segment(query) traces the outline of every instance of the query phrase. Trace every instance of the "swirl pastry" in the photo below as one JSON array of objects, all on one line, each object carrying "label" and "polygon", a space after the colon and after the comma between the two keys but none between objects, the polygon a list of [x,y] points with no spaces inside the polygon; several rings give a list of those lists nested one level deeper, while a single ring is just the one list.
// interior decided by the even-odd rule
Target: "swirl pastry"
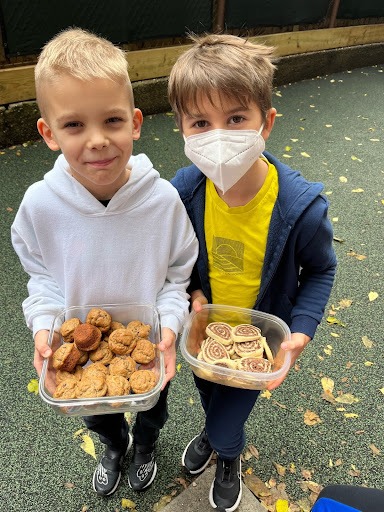
[{"label": "swirl pastry", "polygon": [[274,358],[271,350],[267,342],[265,337],[261,337],[261,342],[263,346],[265,354],[267,357],[268,361],[272,364],[274,363]]},{"label": "swirl pastry", "polygon": [[234,361],[228,358],[224,358],[215,361],[212,363],[214,366],[218,366],[231,369],[237,369],[237,363]]},{"label": "swirl pastry", "polygon": [[229,359],[229,355],[224,345],[212,338],[208,337],[208,338],[204,340],[201,346],[201,355],[203,360],[211,364],[218,360],[223,359]]},{"label": "swirl pastry", "polygon": [[219,342],[224,345],[231,345],[233,341],[231,336],[232,330],[231,326],[229,324],[222,322],[211,322],[206,328],[206,334],[211,338]]},{"label": "swirl pastry", "polygon": [[234,349],[237,354],[241,357],[262,357],[264,350],[264,348],[260,340],[250,340],[252,341],[236,342],[234,344]]},{"label": "swirl pastry", "polygon": [[150,370],[138,370],[133,373],[130,378],[131,389],[133,393],[138,394],[145,393],[153,389],[156,383],[156,377],[154,373]]},{"label": "swirl pastry", "polygon": [[272,371],[271,363],[266,359],[262,358],[247,357],[237,360],[238,369],[242,371],[252,372],[259,373],[268,373]]},{"label": "swirl pastry", "polygon": [[231,335],[232,333],[232,340],[235,342],[243,342],[250,341],[261,338],[261,330],[257,327],[253,325],[249,324],[241,324],[232,328]]}]

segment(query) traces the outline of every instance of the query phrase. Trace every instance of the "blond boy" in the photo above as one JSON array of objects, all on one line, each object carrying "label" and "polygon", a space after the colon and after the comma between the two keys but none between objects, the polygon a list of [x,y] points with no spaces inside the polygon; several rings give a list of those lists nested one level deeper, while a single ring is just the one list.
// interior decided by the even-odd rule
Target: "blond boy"
[{"label": "blond boy", "polygon": [[87,427],[98,433],[106,450],[93,475],[93,489],[101,495],[111,495],[119,484],[124,458],[133,441],[134,447],[128,478],[129,485],[136,490],[146,489],[156,476],[155,443],[168,415],[166,402],[169,382],[175,374],[175,341],[188,310],[188,296],[186,292],[190,274],[197,255],[197,244],[192,227],[177,193],[171,185],[161,178],[146,155],[132,156],[133,142],[139,139],[143,120],[142,112],[134,106],[133,95],[124,52],[108,41],[82,29],[67,29],[46,44],[39,58],[35,72],[37,98],[42,117],[37,122],[38,130],[50,149],[62,152],[51,171],[27,190],[12,227],[12,242],[25,271],[29,274],[28,296],[22,304],[28,327],[32,330],[35,343],[34,366],[40,375],[43,360],[52,354],[47,344],[48,330],[56,313],[63,308],[76,305],[119,303],[144,303],[156,306],[161,316],[162,338],[159,348],[164,351],[166,370],[165,384],[158,402],[151,410],[138,413],[132,436],[122,413],[84,417]]}]

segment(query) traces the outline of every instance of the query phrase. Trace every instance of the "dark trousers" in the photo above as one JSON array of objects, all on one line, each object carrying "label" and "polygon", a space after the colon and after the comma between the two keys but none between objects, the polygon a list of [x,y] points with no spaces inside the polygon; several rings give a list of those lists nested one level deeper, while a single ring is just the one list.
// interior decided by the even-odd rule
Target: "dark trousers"
[{"label": "dark trousers", "polygon": [[[158,438],[161,429],[167,421],[168,417],[167,399],[169,388],[169,382],[161,393],[158,401],[154,407],[146,411],[137,412],[135,424],[133,429],[134,443],[142,445],[154,444]],[[85,423],[87,428],[98,434],[101,442],[116,450],[120,450],[124,446],[129,429],[123,413],[111,414],[87,416],[83,417]]]},{"label": "dark trousers", "polygon": [[[314,507],[314,511],[324,512],[335,511],[338,503],[355,509],[360,512],[384,512],[384,491],[376,489],[358,486],[342,485],[329,485],[324,488],[319,495]],[[327,500],[332,500],[337,503],[334,505]],[[321,506],[323,502],[325,506]]]},{"label": "dark trousers", "polygon": [[242,389],[221,385],[204,380],[194,375],[195,382],[200,395],[201,402],[206,415],[206,422],[205,426],[210,444],[220,457],[226,460],[230,460],[235,458],[241,454],[245,445],[245,438],[244,425],[250,414],[259,394],[259,391]]}]

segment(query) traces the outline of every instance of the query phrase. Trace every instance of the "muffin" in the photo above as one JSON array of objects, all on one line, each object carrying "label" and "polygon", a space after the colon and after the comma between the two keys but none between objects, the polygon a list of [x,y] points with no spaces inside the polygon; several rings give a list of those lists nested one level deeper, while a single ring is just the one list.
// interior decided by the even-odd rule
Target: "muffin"
[{"label": "muffin", "polygon": [[90,398],[101,397],[105,396],[107,391],[106,376],[99,373],[92,376],[92,378],[85,378],[83,376],[82,380],[77,383],[76,388],[76,398]]},{"label": "muffin", "polygon": [[95,350],[99,346],[101,339],[101,333],[100,329],[88,323],[80,324],[73,332],[74,342],[79,350],[85,351],[89,352]]},{"label": "muffin", "polygon": [[57,370],[61,370],[71,372],[75,367],[77,365],[80,358],[81,354],[76,345],[72,343],[64,343],[54,352],[53,357],[53,367]]}]

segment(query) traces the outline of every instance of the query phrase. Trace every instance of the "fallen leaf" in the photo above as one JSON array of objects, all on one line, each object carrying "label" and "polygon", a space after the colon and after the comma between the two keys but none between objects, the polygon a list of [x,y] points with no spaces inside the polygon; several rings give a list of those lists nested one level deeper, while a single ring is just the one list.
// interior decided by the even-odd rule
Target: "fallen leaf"
[{"label": "fallen leaf", "polygon": [[350,299],[343,299],[339,301],[340,308],[345,309],[343,308],[347,308],[351,306],[353,301]]},{"label": "fallen leaf", "polygon": [[353,161],[357,161],[361,162],[363,161],[354,155],[352,155],[351,158]]},{"label": "fallen leaf", "polygon": [[190,405],[193,405],[194,403],[194,401],[192,397],[190,397],[189,400],[188,399]]},{"label": "fallen leaf", "polygon": [[340,320],[339,321],[336,317],[328,316],[326,320],[328,322],[326,323],[332,324],[341,325],[339,326],[345,327],[345,323],[344,325]]},{"label": "fallen leaf", "polygon": [[355,397],[351,394],[349,393],[345,393],[335,398],[335,401],[339,403],[346,404],[352,404],[360,401],[359,400],[359,399]]},{"label": "fallen leaf", "polygon": [[340,182],[343,183],[347,183],[348,181],[347,177],[343,176],[340,176],[339,179]]},{"label": "fallen leaf", "polygon": [[354,413],[346,413],[343,415],[347,418],[355,418],[359,417],[358,414]]},{"label": "fallen leaf", "polygon": [[28,384],[27,387],[28,391],[37,395],[38,393],[39,384],[37,379],[31,379]]},{"label": "fallen leaf", "polygon": [[96,456],[94,443],[91,437],[87,434],[84,434],[81,436],[83,441],[80,446],[85,452],[91,456],[96,460]]},{"label": "fallen leaf", "polygon": [[289,508],[288,500],[278,499],[275,504],[275,508],[276,512],[288,512]]},{"label": "fallen leaf", "polygon": [[361,261],[366,259],[367,257],[364,255],[359,254],[353,251],[350,251],[346,253],[348,254],[346,255],[354,257],[358,260]]},{"label": "fallen leaf", "polygon": [[285,146],[285,151],[289,152],[292,148],[289,146]]},{"label": "fallen leaf", "polygon": [[259,498],[268,496],[272,495],[270,490],[265,484],[262,480],[253,474],[247,474],[245,475],[244,476],[244,484],[250,489],[253,494]]},{"label": "fallen leaf", "polygon": [[301,156],[308,158],[310,158],[310,155],[306,152],[301,152],[301,154],[300,152]]},{"label": "fallen leaf", "polygon": [[69,489],[69,490],[74,488],[74,483],[70,482],[66,482],[65,481],[64,486],[65,489]]},{"label": "fallen leaf", "polygon": [[305,470],[305,469],[301,471],[301,473],[305,480],[311,480],[312,476],[312,472],[309,470]]},{"label": "fallen leaf", "polygon": [[334,387],[334,382],[332,379],[325,377],[324,376],[321,380],[321,383],[324,391],[326,392],[333,393]]},{"label": "fallen leaf", "polygon": [[364,364],[364,366],[369,367],[373,366],[375,363],[370,361],[365,361]]},{"label": "fallen leaf", "polygon": [[379,390],[383,395],[384,393],[384,387],[382,388],[380,388]]},{"label": "fallen leaf", "polygon": [[136,504],[132,501],[128,499],[124,498],[122,498],[121,503],[122,508],[125,509],[131,509],[131,510],[136,508]]},{"label": "fallen leaf", "polygon": [[371,291],[370,291],[368,295],[369,301],[371,302],[375,300],[379,297],[379,294],[377,292]]},{"label": "fallen leaf", "polygon": [[281,476],[285,476],[286,472],[286,467],[283,466],[276,462],[272,461],[276,469],[278,474]]},{"label": "fallen leaf", "polygon": [[180,363],[176,366],[177,372],[180,372],[182,367],[182,364]]},{"label": "fallen leaf", "polygon": [[312,426],[321,422],[321,420],[319,416],[314,412],[311,411],[307,409],[305,413],[304,414],[304,423],[307,425]]},{"label": "fallen leaf", "polygon": [[268,390],[263,391],[260,395],[260,397],[267,398],[265,399],[270,399],[272,395],[272,393]]},{"label": "fallen leaf", "polygon": [[171,502],[172,498],[172,496],[168,495],[164,495],[166,496],[162,496],[158,502],[154,505],[152,510],[155,512],[161,511],[167,505]]},{"label": "fallen leaf", "polygon": [[374,455],[381,455],[381,451],[373,444],[370,444],[369,447],[372,451]]},{"label": "fallen leaf", "polygon": [[352,193],[363,193],[364,191],[364,189],[360,188],[356,188],[358,189],[354,189],[353,188]]}]

